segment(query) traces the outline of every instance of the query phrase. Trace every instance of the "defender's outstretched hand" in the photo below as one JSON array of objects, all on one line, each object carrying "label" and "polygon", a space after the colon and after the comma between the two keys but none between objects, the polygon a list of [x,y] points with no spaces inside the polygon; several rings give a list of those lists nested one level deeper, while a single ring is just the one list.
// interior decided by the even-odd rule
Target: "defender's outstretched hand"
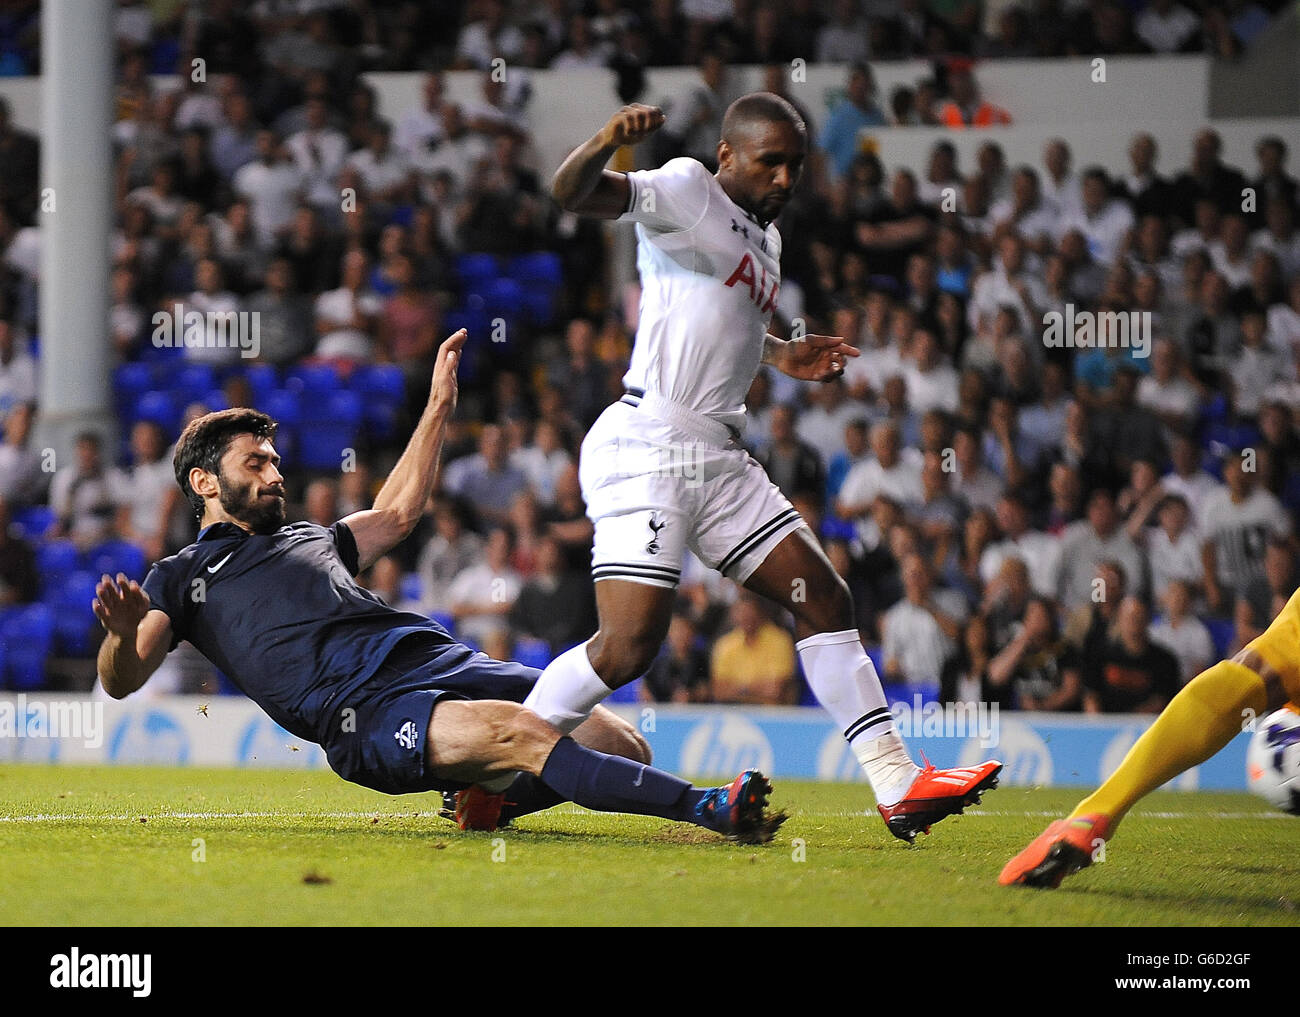
[{"label": "defender's outstretched hand", "polygon": [[468,336],[467,330],[462,328],[447,338],[441,345],[438,352],[431,387],[430,402],[436,406],[445,407],[449,412],[456,407],[458,396],[457,370],[461,353]]},{"label": "defender's outstretched hand", "polygon": [[96,600],[92,602],[92,608],[96,616],[107,631],[122,637],[132,637],[150,609],[150,600],[137,581],[131,580],[123,573],[119,572],[115,580],[107,574],[103,575],[96,587]]},{"label": "defender's outstretched hand", "polygon": [[797,379],[824,382],[842,375],[848,358],[861,355],[858,349],[846,343],[839,337],[808,334],[799,339],[790,341],[781,346],[781,355],[776,365],[782,372]]},{"label": "defender's outstretched hand", "polygon": [[601,140],[605,145],[614,146],[635,145],[659,129],[666,122],[662,108],[636,103],[625,106],[611,117],[601,132]]}]

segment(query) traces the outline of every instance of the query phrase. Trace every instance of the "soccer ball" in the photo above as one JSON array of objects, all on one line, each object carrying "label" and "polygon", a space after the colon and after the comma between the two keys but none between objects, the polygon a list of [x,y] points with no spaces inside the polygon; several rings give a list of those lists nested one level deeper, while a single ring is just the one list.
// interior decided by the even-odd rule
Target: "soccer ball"
[{"label": "soccer ball", "polygon": [[1249,789],[1283,811],[1295,815],[1300,815],[1300,713],[1295,706],[1288,706],[1273,713],[1259,722],[1247,751],[1247,774]]}]

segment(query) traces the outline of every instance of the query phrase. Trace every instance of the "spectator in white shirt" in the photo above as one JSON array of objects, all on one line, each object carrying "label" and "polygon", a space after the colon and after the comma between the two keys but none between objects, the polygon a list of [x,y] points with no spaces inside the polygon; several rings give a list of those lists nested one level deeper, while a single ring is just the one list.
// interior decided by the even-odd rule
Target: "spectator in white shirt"
[{"label": "spectator in white shirt", "polygon": [[870,26],[862,16],[858,0],[835,0],[831,18],[818,32],[816,38],[816,62],[821,63],[836,63],[851,64],[868,60],[871,54],[869,44]]},{"label": "spectator in white shirt", "polygon": [[996,228],[1008,224],[1021,236],[1027,249],[1038,255],[1050,252],[1057,227],[1058,214],[1042,200],[1038,173],[1031,166],[1021,165],[1010,177],[1010,193],[993,204],[988,217]]},{"label": "spectator in white shirt", "polygon": [[1175,433],[1185,431],[1195,420],[1200,401],[1199,391],[1184,375],[1179,348],[1172,340],[1162,338],[1154,341],[1152,353],[1152,371],[1139,381],[1137,396],[1138,405],[1156,414],[1166,427],[1166,440],[1171,442]]},{"label": "spectator in white shirt", "polygon": [[1150,638],[1170,651],[1178,660],[1181,683],[1185,684],[1212,664],[1216,657],[1214,644],[1207,627],[1190,612],[1191,594],[1188,584],[1178,580],[1170,582],[1160,600],[1165,610],[1164,615],[1150,625],[1148,631]]},{"label": "spectator in white shirt", "polygon": [[286,158],[283,147],[274,133],[268,130],[260,130],[257,136],[258,159],[239,168],[233,179],[233,189],[239,195],[249,199],[254,227],[262,244],[269,246],[275,242],[278,233],[290,223],[303,189],[303,178],[299,170]]},{"label": "spectator in white shirt", "polygon": [[509,628],[507,616],[522,588],[522,579],[509,563],[511,544],[509,530],[495,527],[488,536],[483,560],[465,569],[454,578],[447,592],[450,611],[456,623],[456,636],[479,644]]},{"label": "spectator in white shirt", "polygon": [[1227,372],[1232,384],[1232,405],[1238,415],[1252,420],[1258,415],[1263,394],[1275,382],[1287,375],[1285,360],[1265,343],[1266,315],[1261,309],[1251,308],[1243,313],[1240,320],[1242,346],[1230,362]]},{"label": "spectator in white shirt", "polygon": [[325,359],[343,359],[361,362],[373,360],[373,338],[376,320],[383,306],[383,299],[369,287],[370,262],[364,250],[354,249],[343,255],[341,287],[321,294],[315,301],[315,328],[319,337],[315,355]]},{"label": "spectator in white shirt", "polygon": [[827,465],[844,447],[844,430],[850,421],[867,416],[867,406],[848,398],[844,381],[838,378],[813,388],[809,394],[811,405],[800,414],[796,428],[797,436],[817,451],[823,465]]},{"label": "spectator in white shirt", "polygon": [[1044,145],[1043,162],[1047,172],[1040,181],[1043,201],[1052,210],[1058,221],[1066,215],[1077,212],[1082,206],[1082,198],[1079,180],[1070,171],[1072,158],[1069,146],[1063,139],[1053,138]]},{"label": "spectator in white shirt", "polygon": [[348,156],[347,165],[359,173],[369,201],[389,206],[408,203],[413,195],[413,170],[405,154],[391,144],[391,126],[385,120],[376,120],[371,129],[370,140],[368,146]]},{"label": "spectator in white shirt", "polygon": [[479,20],[471,22],[462,28],[457,40],[455,58],[456,65],[461,69],[490,69],[494,59],[503,59],[508,62],[513,62],[522,49],[524,40],[522,32],[506,20],[506,6],[503,0],[484,0],[477,6],[482,16]]},{"label": "spectator in white shirt", "polygon": [[1099,167],[1091,167],[1082,176],[1082,206],[1074,212],[1065,212],[1058,226],[1058,235],[1062,236],[1071,230],[1078,230],[1086,238],[1089,251],[1095,261],[1108,268],[1123,252],[1134,224],[1134,216],[1128,204],[1111,196],[1110,181],[1105,171]]},{"label": "spectator in white shirt", "polygon": [[869,439],[873,456],[855,465],[849,472],[840,491],[836,514],[846,519],[854,519],[867,515],[877,495],[884,494],[900,505],[919,504],[923,498],[921,479],[921,458],[915,449],[908,448],[905,455],[900,452],[901,444],[898,427],[888,419],[872,426]]},{"label": "spectator in white shirt", "polygon": [[118,506],[117,535],[141,548],[150,562],[157,560],[164,552],[171,503],[170,494],[175,488],[175,478],[163,433],[159,425],[151,421],[138,421],[132,428],[130,438],[133,466],[116,474],[122,485],[113,498]]},{"label": "spectator in white shirt", "polygon": [[422,87],[422,101],[420,105],[406,110],[399,119],[393,139],[394,144],[412,159],[436,149],[446,137],[444,114],[444,81],[442,72],[436,70],[427,76]]},{"label": "spectator in white shirt", "polygon": [[884,613],[881,623],[884,682],[904,684],[912,689],[937,686],[945,663],[956,651],[956,641],[967,612],[963,598],[953,590],[934,590],[929,566],[920,554],[910,552],[900,561],[900,569],[905,597]]},{"label": "spectator in white shirt", "polygon": [[1225,278],[1233,292],[1248,287],[1251,282],[1252,260],[1249,242],[1249,228],[1245,216],[1234,213],[1222,216],[1218,239],[1210,243],[1208,247],[1214,270]]},{"label": "spectator in white shirt", "polygon": [[334,210],[338,207],[339,199],[337,176],[348,154],[348,140],[342,132],[330,126],[328,120],[328,107],[323,99],[311,98],[305,105],[306,127],[288,138],[285,145],[294,166],[299,172],[306,200],[318,208]]},{"label": "spectator in white shirt", "polygon": [[115,499],[123,489],[125,480],[116,469],[106,466],[103,459],[101,438],[93,432],[84,432],[75,439],[75,462],[57,470],[51,483],[50,504],[57,516],[56,535],[76,542],[83,550],[113,536],[118,507]]},{"label": "spectator in white shirt", "polygon": [[19,348],[12,323],[8,318],[0,318],[0,418],[17,406],[36,403],[38,394],[37,365],[35,358]]},{"label": "spectator in white shirt", "polygon": [[1259,473],[1246,469],[1242,454],[1234,451],[1227,455],[1224,465],[1225,486],[1207,498],[1200,516],[1199,535],[1202,541],[1203,575],[1207,603],[1211,611],[1225,614],[1235,596],[1243,595],[1253,581],[1264,575],[1263,562],[1270,537],[1288,537],[1291,531],[1290,517],[1277,498],[1259,483]]},{"label": "spectator in white shirt", "polygon": [[997,501],[996,512],[997,522],[1003,536],[1000,541],[985,548],[981,556],[979,568],[982,581],[986,584],[992,583],[1006,558],[1019,558],[1027,566],[1033,591],[1043,596],[1055,596],[1056,580],[1060,562],[1060,539],[1030,528],[1028,509],[1022,497],[1013,492],[1007,492]]},{"label": "spectator in white shirt", "polygon": [[1203,569],[1201,558],[1201,543],[1191,525],[1191,513],[1187,501],[1180,494],[1166,494],[1157,506],[1156,513],[1158,527],[1145,533],[1147,555],[1151,570],[1153,595],[1158,599],[1163,599],[1171,582],[1182,582],[1194,591],[1199,591]]},{"label": "spectator in white shirt", "polygon": [[932,409],[941,409],[952,413],[958,406],[958,373],[943,355],[938,339],[931,327],[919,327],[914,331],[911,348],[912,361],[904,365],[903,374],[906,385],[908,407],[913,413],[922,414]]},{"label": "spectator in white shirt", "polygon": [[1134,25],[1135,32],[1140,39],[1156,53],[1164,54],[1181,52],[1194,41],[1200,28],[1200,18],[1173,0],[1153,0],[1137,18]]}]

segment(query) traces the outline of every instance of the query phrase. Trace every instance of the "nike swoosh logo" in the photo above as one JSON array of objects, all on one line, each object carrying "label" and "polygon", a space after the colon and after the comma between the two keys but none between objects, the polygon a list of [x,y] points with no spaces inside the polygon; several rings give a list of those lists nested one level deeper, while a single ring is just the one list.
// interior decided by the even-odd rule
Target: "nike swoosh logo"
[{"label": "nike swoosh logo", "polygon": [[233,555],[233,550],[224,557],[221,561],[214,565],[208,567],[207,571],[210,573],[214,573],[220,569]]},{"label": "nike swoosh logo", "polygon": [[639,772],[636,780],[633,785],[633,787],[640,787],[642,784],[642,779],[645,772],[646,767],[642,766]]}]

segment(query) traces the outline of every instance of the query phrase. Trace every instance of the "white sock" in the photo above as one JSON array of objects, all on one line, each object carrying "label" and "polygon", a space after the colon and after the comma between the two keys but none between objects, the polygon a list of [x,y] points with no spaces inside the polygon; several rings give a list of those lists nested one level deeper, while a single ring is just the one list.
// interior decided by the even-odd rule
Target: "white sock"
[{"label": "white sock", "polygon": [[920,770],[910,758],[897,731],[875,668],[862,646],[857,630],[845,630],[839,632],[819,633],[799,641],[796,645],[807,679],[816,697],[841,729],[867,775],[878,803],[889,806],[900,800]]},{"label": "white sock", "polygon": [[555,659],[543,672],[523,705],[568,735],[587,718],[595,707],[612,692],[592,669],[585,643],[570,649]]}]

